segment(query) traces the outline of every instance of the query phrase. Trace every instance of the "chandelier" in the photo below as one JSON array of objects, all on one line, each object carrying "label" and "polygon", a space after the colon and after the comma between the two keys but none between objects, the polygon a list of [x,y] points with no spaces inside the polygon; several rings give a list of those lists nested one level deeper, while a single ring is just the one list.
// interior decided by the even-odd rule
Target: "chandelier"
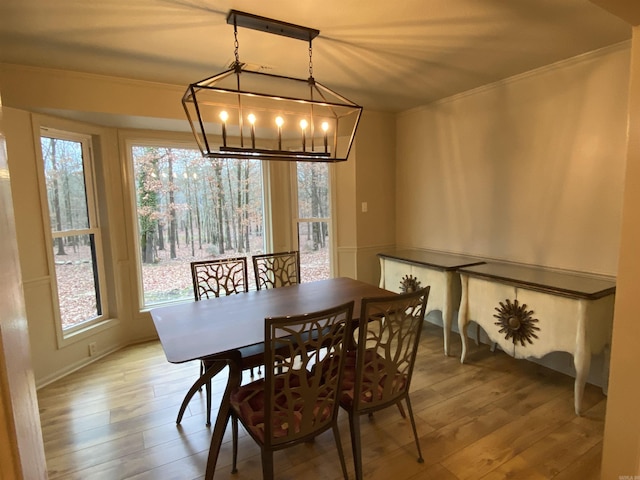
[{"label": "chandelier", "polygon": [[[215,158],[333,162],[346,161],[353,143],[362,108],[314,79],[312,59],[312,40],[319,34],[319,30],[232,10],[227,15],[227,23],[234,26],[235,60],[228,70],[189,85],[181,101],[197,143],[204,157]],[[301,79],[267,73],[251,67],[241,62],[239,56],[238,26],[288,37],[308,42],[309,66],[309,78]]]}]

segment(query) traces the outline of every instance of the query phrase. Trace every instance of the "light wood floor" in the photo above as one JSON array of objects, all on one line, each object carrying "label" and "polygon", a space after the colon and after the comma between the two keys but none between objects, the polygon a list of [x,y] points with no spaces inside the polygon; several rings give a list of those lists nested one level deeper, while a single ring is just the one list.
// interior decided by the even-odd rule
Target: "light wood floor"
[{"label": "light wood floor", "polygon": [[[502,352],[490,353],[487,346],[473,347],[467,364],[460,365],[459,358],[442,355],[442,329],[426,323],[412,386],[412,397],[425,463],[418,465],[410,426],[393,407],[376,415],[372,421],[362,416],[363,456],[365,478],[380,480],[430,479],[445,480],[545,479],[572,480],[599,479],[606,398],[598,387],[586,385],[583,417],[573,414],[573,379],[527,361],[512,359]],[[174,421],[184,394],[198,374],[198,364],[169,365],[158,341],[126,348],[40,390],[38,396],[50,479],[114,480],[121,479],[177,480],[203,479],[210,437],[204,418],[204,395],[196,394],[180,427]],[[313,442],[276,453],[276,475],[278,479],[338,479],[342,477],[330,431]],[[241,480],[261,478],[259,449],[246,434],[240,438],[239,473],[230,474],[231,450],[229,428],[217,467],[216,478]],[[347,418],[343,411],[340,415],[342,439],[351,478],[353,473]],[[216,402],[224,389],[224,373],[215,384]],[[453,334],[453,354],[460,355],[460,339]]]}]

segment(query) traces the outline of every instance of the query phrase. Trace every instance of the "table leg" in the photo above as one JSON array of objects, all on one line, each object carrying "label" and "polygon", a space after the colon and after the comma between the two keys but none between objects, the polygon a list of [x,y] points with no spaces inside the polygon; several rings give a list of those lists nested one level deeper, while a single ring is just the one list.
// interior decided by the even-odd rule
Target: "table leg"
[{"label": "table leg", "polygon": [[451,331],[452,324],[453,310],[451,290],[454,276],[452,272],[447,271],[442,274],[445,276],[445,282],[442,317],[443,319],[444,351],[445,356],[449,356]]},{"label": "table leg", "polygon": [[[210,381],[212,377],[218,374],[224,367],[226,363],[221,361],[210,366],[204,374],[199,377],[186,394],[179,411],[177,418],[176,423],[180,424],[187,407],[191,399],[199,389]],[[209,418],[207,418],[207,426],[210,426]]]},{"label": "table leg", "polygon": [[212,480],[214,476],[215,470],[220,449],[228,420],[230,416],[230,398],[231,392],[240,386],[242,373],[240,352],[234,351],[229,354],[225,359],[229,367],[229,375],[228,380],[216,420],[210,446],[206,467],[205,480]]},{"label": "table leg", "polygon": [[586,302],[580,299],[579,308],[578,330],[576,336],[576,349],[574,355],[574,364],[576,372],[576,378],[574,384],[574,406],[576,415],[580,416],[583,395],[586,382],[589,373],[591,360],[591,350],[589,342],[587,340],[587,333]]},{"label": "table leg", "polygon": [[466,358],[468,343],[467,333],[468,323],[468,276],[463,274],[460,275],[461,283],[461,299],[458,316],[458,326],[462,344],[461,363],[464,363]]}]

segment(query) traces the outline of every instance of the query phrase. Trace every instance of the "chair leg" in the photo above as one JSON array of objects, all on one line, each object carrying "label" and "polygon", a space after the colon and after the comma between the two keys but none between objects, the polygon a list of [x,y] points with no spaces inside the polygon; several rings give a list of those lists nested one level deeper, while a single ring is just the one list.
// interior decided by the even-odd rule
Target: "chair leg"
[{"label": "chair leg", "polygon": [[336,424],[332,426],[334,438],[338,452],[344,479],[348,480],[348,475],[345,461],[344,454],[340,437],[340,433]]},{"label": "chair leg", "polygon": [[354,463],[356,480],[362,480],[363,476],[362,467],[361,446],[359,416],[353,412],[349,411],[349,419],[351,436],[352,450],[354,459]]},{"label": "chair leg", "polygon": [[211,426],[211,413],[212,393],[211,391],[212,387],[211,381],[210,379],[206,382],[205,386],[206,396],[206,425],[207,427]]},{"label": "chair leg", "polygon": [[424,460],[422,456],[420,444],[414,417],[409,396],[408,397],[408,393],[406,397],[407,408],[409,415],[414,435],[418,453],[418,457],[417,459],[418,463],[424,463]]},{"label": "chair leg", "polygon": [[238,442],[238,418],[236,414],[232,411],[231,415],[232,427],[232,469],[231,473],[233,474],[237,473],[237,464]]},{"label": "chair leg", "polygon": [[398,401],[397,404],[396,404],[400,413],[403,418],[406,418],[406,414],[402,405],[401,401]]},{"label": "chair leg", "polygon": [[262,460],[263,476],[263,480],[273,480],[274,478],[273,451],[268,450],[263,447],[262,450]]}]

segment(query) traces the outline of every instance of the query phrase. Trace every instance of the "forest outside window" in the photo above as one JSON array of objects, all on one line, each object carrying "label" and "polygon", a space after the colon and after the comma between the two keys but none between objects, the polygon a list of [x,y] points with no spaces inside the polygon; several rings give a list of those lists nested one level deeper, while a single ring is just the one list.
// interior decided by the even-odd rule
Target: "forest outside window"
[{"label": "forest outside window", "polygon": [[44,168],[44,176],[51,231],[51,244],[55,278],[52,285],[58,300],[57,307],[62,330],[64,336],[86,327],[105,318],[104,304],[106,306],[101,234],[98,222],[90,136],[42,128],[41,133],[41,145]]},{"label": "forest outside window", "polygon": [[301,276],[304,281],[325,279],[331,277],[331,248],[330,233],[331,207],[329,199],[330,186],[329,163],[299,162],[296,165],[296,191],[298,208],[296,217],[298,247],[301,258]]},{"label": "forest outside window", "polygon": [[262,162],[256,160],[204,159],[198,150],[178,147],[136,144],[130,148],[135,186],[137,229],[137,242],[143,294],[142,307],[150,307],[162,303],[194,299],[189,264],[196,260],[250,255],[264,252],[265,239],[263,220],[263,189]]}]

